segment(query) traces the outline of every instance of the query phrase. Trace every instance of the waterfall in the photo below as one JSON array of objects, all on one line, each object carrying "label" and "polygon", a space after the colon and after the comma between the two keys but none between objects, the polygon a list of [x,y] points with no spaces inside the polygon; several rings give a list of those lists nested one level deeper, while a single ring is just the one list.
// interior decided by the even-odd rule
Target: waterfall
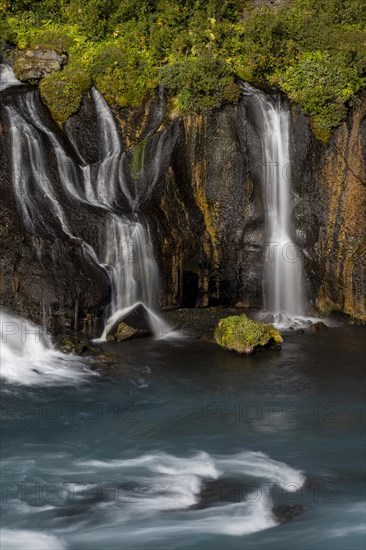
[{"label": "waterfall", "polygon": [[22,84],[21,82],[17,80],[11,67],[9,64],[1,63],[0,66],[0,91],[2,91],[8,88],[13,86],[17,86]]},{"label": "waterfall", "polygon": [[[70,138],[71,145],[78,154],[79,163],[66,149],[62,139],[42,118],[37,103],[35,90],[20,94],[13,94],[9,104],[4,104],[9,124],[13,187],[16,200],[25,224],[36,243],[40,233],[57,236],[60,231],[78,243],[91,260],[107,269],[111,277],[112,295],[102,339],[106,337],[107,331],[112,321],[121,318],[137,304],[142,303],[147,311],[152,331],[159,337],[170,329],[157,313],[159,298],[159,276],[148,224],[137,212],[142,201],[147,199],[158,178],[162,154],[163,136],[159,136],[151,172],[142,174],[144,185],[137,185],[134,194],[129,190],[126,160],[116,122],[109,107],[99,92],[93,88],[91,94],[96,109],[99,138],[99,160],[92,167],[83,160],[83,156]],[[77,229],[70,224],[63,201],[66,197],[77,208],[78,203],[100,208],[104,231],[99,248],[83,241],[77,234]],[[19,84],[9,65],[0,65],[0,89]],[[54,183],[49,164],[48,152],[51,147],[54,156],[59,180],[59,189]],[[117,192],[121,193],[129,206],[129,211],[119,214]]]},{"label": "waterfall", "polygon": [[291,324],[304,314],[303,293],[303,268],[301,252],[295,241],[295,232],[293,214],[291,180],[291,168],[289,142],[290,136],[290,116],[288,107],[281,100],[280,96],[270,96],[258,90],[247,84],[243,84],[244,92],[254,100],[253,105],[260,134],[262,146],[262,179],[265,213],[266,235],[266,245],[263,282],[263,293],[264,309],[275,323],[285,325]]},{"label": "waterfall", "polygon": [[112,298],[110,306],[110,314],[101,337],[101,342],[105,339],[111,326],[119,319],[121,319],[140,303],[145,307],[148,319],[155,336],[162,336],[168,332],[171,327],[156,313],[159,291],[159,276],[158,267],[153,254],[153,247],[148,229],[141,222],[121,217],[112,214],[107,218],[106,227],[105,244],[103,251],[105,264],[111,267],[112,293]]}]

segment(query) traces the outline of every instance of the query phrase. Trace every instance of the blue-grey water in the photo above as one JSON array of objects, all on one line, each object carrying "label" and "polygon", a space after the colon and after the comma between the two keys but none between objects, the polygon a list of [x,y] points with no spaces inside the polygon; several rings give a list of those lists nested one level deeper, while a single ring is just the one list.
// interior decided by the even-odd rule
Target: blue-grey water
[{"label": "blue-grey water", "polygon": [[[355,550],[365,548],[365,419],[364,396],[365,332],[363,328],[338,326],[319,334],[288,334],[281,351],[268,351],[245,357],[223,351],[211,344],[188,339],[167,341],[145,340],[121,345],[120,367],[106,373],[48,385],[14,383],[5,380],[2,389],[2,463],[1,476],[2,498],[2,549],[68,549],[72,550],[157,549],[294,549]],[[237,489],[228,500],[224,494],[221,502],[204,509],[188,509],[198,501],[203,482],[221,479],[235,480]],[[272,507],[279,503],[303,505],[307,511],[288,523],[279,524],[272,513]]]}]

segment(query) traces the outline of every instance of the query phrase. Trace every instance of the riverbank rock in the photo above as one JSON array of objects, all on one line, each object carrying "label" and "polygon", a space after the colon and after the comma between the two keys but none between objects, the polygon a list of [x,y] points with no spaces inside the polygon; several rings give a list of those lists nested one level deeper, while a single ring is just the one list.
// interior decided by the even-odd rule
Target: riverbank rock
[{"label": "riverbank rock", "polygon": [[19,80],[25,82],[35,80],[39,80],[50,74],[54,73],[60,70],[65,63],[67,58],[66,54],[55,51],[56,50],[39,47],[32,49],[26,49],[21,51],[16,55],[13,67],[14,73]]},{"label": "riverbank rock", "polygon": [[267,347],[279,348],[283,340],[279,332],[273,326],[251,320],[247,316],[243,314],[244,315],[228,317],[220,320],[215,330],[215,339],[218,344],[225,349],[248,355],[254,352],[256,348]]}]

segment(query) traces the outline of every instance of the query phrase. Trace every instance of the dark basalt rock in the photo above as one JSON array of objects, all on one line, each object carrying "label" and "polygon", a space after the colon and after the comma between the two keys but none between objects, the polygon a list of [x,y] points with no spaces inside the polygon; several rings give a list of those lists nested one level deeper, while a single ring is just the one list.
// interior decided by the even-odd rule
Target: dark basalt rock
[{"label": "dark basalt rock", "polygon": [[[70,198],[65,195],[55,163],[54,151],[43,134],[40,139],[44,140],[47,162],[55,191],[58,195],[66,213],[71,230],[78,238],[72,238],[63,231],[60,222],[51,214],[49,206],[41,196],[37,202],[37,229],[33,235],[25,223],[24,216],[18,206],[14,192],[11,159],[9,123],[5,105],[11,106],[18,101],[18,94],[34,94],[33,88],[24,85],[23,91],[8,89],[1,93],[0,119],[0,236],[2,245],[0,252],[0,305],[18,313],[38,324],[42,324],[54,334],[72,330],[80,330],[85,334],[96,336],[102,330],[97,321],[102,318],[105,306],[108,302],[110,289],[110,280],[107,271],[97,263],[85,248],[83,240],[97,246],[103,211],[80,204],[76,210]],[[44,123],[57,134],[59,130],[36,95],[36,105],[38,113]],[[65,139],[59,134],[61,140]]]},{"label": "dark basalt rock", "polygon": [[143,304],[136,304],[136,306],[118,319],[111,327],[108,332],[107,337],[108,341],[114,341],[120,342],[127,339],[151,334],[151,327],[149,314]]},{"label": "dark basalt rock", "polygon": [[236,481],[238,480],[224,479],[216,480],[204,483],[198,495],[198,502],[188,508],[191,510],[200,510],[221,504],[228,503],[238,503],[245,500],[247,493],[247,486],[243,483]]},{"label": "dark basalt rock", "polygon": [[283,523],[290,521],[299,516],[307,512],[308,511],[306,507],[301,505],[285,505],[281,504],[273,507],[272,512],[278,522]]},{"label": "dark basalt rock", "polygon": [[308,326],[309,331],[319,333],[317,332],[322,332],[328,329],[328,327],[325,323],[321,321],[316,321],[318,322],[312,323]]}]

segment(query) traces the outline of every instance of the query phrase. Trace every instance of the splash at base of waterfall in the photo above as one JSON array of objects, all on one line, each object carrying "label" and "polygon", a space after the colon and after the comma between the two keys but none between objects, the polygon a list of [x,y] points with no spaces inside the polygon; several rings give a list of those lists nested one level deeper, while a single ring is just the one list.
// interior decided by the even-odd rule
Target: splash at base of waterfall
[{"label": "splash at base of waterfall", "polygon": [[146,312],[147,320],[151,328],[152,334],[157,338],[162,338],[172,334],[177,334],[167,322],[162,319],[162,317],[149,308],[142,302],[135,302],[134,304],[118,310],[113,313],[107,320],[102,334],[100,338],[93,340],[97,343],[102,343],[107,341],[107,335],[115,323],[122,322],[137,306],[143,306]]},{"label": "splash at base of waterfall", "polygon": [[89,369],[85,360],[78,357],[64,354],[54,348],[50,337],[43,328],[23,319],[0,310],[0,378],[12,384],[20,384],[30,386],[72,385],[98,375]]},{"label": "splash at base of waterfall", "polygon": [[160,338],[172,332],[172,328],[162,318],[157,312],[159,291],[159,272],[157,263],[154,257],[153,246],[148,226],[134,219],[126,217],[118,217],[111,213],[106,220],[105,239],[102,247],[101,260],[105,265],[109,266],[112,290],[112,298],[110,306],[110,314],[106,321],[102,336],[97,340],[101,342],[105,341],[111,328],[117,321],[121,321],[138,306],[142,306],[146,314],[146,320],[154,336]]},{"label": "splash at base of waterfall", "polygon": [[[273,313],[266,311],[261,311],[257,317],[258,321],[265,323],[272,324],[276,328],[282,330],[297,330],[307,328],[313,323],[323,320],[317,317],[310,317],[299,315],[292,315],[285,312],[284,311],[280,312]],[[327,319],[327,325],[329,322]]]}]

